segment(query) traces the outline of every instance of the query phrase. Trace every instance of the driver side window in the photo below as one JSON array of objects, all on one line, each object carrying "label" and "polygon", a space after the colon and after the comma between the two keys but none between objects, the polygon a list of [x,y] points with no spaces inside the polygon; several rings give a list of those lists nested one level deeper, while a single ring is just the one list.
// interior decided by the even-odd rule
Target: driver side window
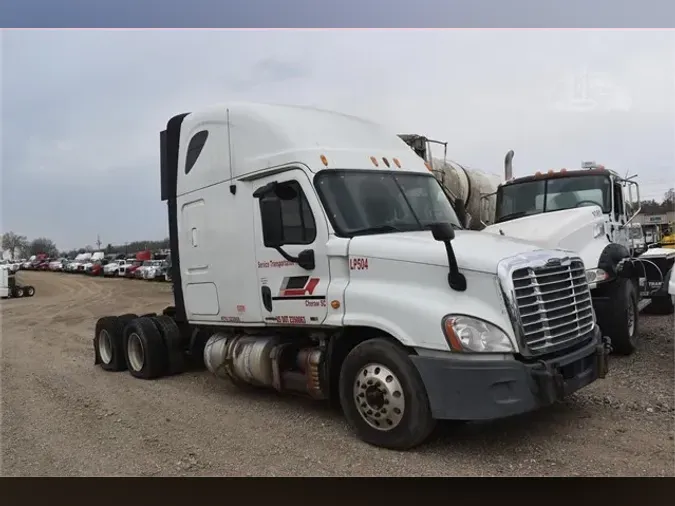
[{"label": "driver side window", "polygon": [[307,245],[313,243],[316,238],[316,224],[308,200],[299,183],[295,181],[289,181],[282,184],[294,193],[293,198],[280,200],[283,231],[284,243],[288,245]]}]

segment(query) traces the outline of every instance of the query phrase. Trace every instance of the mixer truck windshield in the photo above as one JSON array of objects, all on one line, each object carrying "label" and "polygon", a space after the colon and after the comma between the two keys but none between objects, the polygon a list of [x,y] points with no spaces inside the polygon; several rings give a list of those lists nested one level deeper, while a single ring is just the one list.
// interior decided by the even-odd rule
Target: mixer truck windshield
[{"label": "mixer truck windshield", "polygon": [[460,222],[447,196],[436,179],[431,174],[399,173],[380,171],[331,170],[320,173],[315,179],[318,192],[337,235],[344,237],[349,237],[379,233],[404,232],[428,230],[432,223],[450,223],[454,228],[461,229]]},{"label": "mixer truck windshield", "polygon": [[496,203],[496,223],[503,222],[530,215],[594,205],[600,206],[604,213],[609,213],[611,209],[611,183],[609,177],[604,175],[584,175],[537,179],[503,185],[498,189]]}]

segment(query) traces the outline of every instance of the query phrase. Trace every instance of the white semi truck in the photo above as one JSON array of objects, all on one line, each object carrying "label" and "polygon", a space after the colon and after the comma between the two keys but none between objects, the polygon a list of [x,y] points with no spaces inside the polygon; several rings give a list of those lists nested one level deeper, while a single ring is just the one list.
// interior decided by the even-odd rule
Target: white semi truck
[{"label": "white semi truck", "polygon": [[[522,240],[463,229],[463,205],[458,201],[456,209],[426,166],[400,138],[368,120],[313,108],[233,103],[173,117],[161,135],[161,194],[168,207],[174,303],[160,315],[105,317],[97,321],[94,338],[95,362],[105,370],[128,370],[135,378],[150,379],[181,372],[190,361],[201,362],[213,373],[246,388],[261,387],[337,401],[354,431],[368,444],[407,450],[425,441],[438,419],[487,420],[523,413],[548,405],[606,375],[608,344],[596,325],[583,259],[567,250],[549,249]],[[555,333],[531,333],[535,326],[557,329]]]},{"label": "white semi truck", "polygon": [[[667,291],[675,259],[675,249],[656,247],[639,253],[630,234],[634,219],[640,211],[633,200],[640,201],[638,183],[594,162],[586,162],[582,169],[538,172],[531,176],[514,178],[512,167],[514,152],[510,151],[505,157],[504,180],[495,186],[494,176],[486,177],[479,171],[458,170],[444,161],[430,158],[430,143],[438,142],[419,135],[401,135],[411,148],[424,160],[451,195],[465,196],[467,184],[452,174],[464,172],[464,179],[473,184],[473,198],[467,201],[468,212],[473,215],[472,226],[487,233],[531,241],[547,248],[562,248],[575,252],[583,259],[597,317],[602,333],[611,339],[613,350],[619,354],[631,354],[638,346],[639,311],[648,307],[652,312],[667,313],[673,312],[673,302]],[[541,333],[555,332],[555,328],[542,328]],[[475,224],[476,214],[480,217],[481,227]]]},{"label": "white semi truck", "polygon": [[17,274],[4,265],[0,265],[0,298],[12,298],[31,297],[35,295],[35,288],[31,285],[25,285],[16,281]]}]

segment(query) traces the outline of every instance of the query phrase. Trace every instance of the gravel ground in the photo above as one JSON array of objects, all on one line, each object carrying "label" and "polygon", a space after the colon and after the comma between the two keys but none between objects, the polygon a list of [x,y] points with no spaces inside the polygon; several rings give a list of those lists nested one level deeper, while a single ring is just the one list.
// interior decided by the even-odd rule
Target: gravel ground
[{"label": "gravel ground", "polygon": [[107,373],[93,365],[92,337],[95,320],[102,315],[158,311],[171,302],[171,290],[166,284],[118,279],[94,279],[73,275],[23,272],[19,276],[37,287],[35,298],[1,301],[1,474],[5,476],[179,475],[300,476],[414,476],[588,475],[675,476],[673,317],[642,316],[641,322],[642,348],[629,358],[611,358],[610,375],[561,403],[538,412],[497,422],[459,426],[442,425],[432,442],[411,452],[399,453],[371,447],[352,436],[339,413],[313,401],[267,393],[245,393],[203,371],[149,382],[136,380],[126,373]]}]

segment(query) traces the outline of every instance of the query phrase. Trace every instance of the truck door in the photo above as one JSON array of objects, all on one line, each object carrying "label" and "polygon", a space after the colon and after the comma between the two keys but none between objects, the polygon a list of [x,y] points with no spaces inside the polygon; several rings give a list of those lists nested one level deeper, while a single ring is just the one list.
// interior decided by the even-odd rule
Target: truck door
[{"label": "truck door", "polygon": [[626,209],[624,202],[622,185],[613,180],[613,207],[611,215],[611,219],[612,241],[623,245],[631,251],[633,250],[628,228],[626,225],[627,220]]},{"label": "truck door", "polygon": [[260,200],[254,199],[254,220],[259,291],[262,302],[264,321],[269,324],[308,325],[320,325],[327,316],[326,294],[329,284],[329,267],[326,248],[328,237],[328,225],[316,193],[310,180],[301,169],[294,169],[256,180],[253,191],[271,182],[283,183],[293,197],[284,199],[281,203],[285,243],[282,248],[289,256],[296,257],[303,250],[314,250],[315,268],[311,270],[304,269],[296,263],[288,261],[276,249],[265,247],[263,239],[260,211]]}]

